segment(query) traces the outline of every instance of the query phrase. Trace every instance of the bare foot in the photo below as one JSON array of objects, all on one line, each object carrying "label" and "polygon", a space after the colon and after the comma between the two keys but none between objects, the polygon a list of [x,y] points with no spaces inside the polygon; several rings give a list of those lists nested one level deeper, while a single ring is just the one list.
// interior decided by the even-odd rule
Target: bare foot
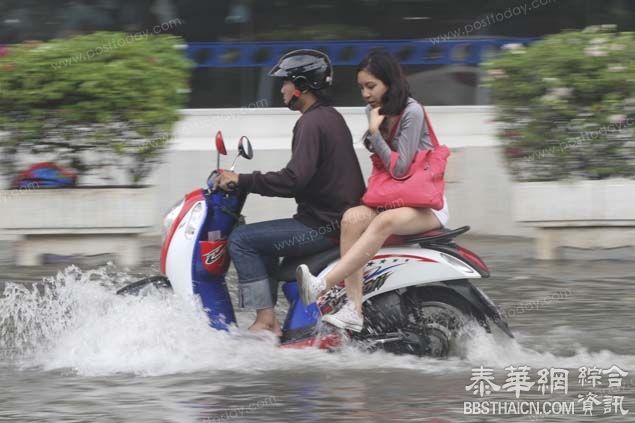
[{"label": "bare foot", "polygon": [[274,332],[278,337],[282,337],[282,334],[281,325],[277,318],[274,318]]},{"label": "bare foot", "polygon": [[256,321],[247,329],[251,332],[256,332],[267,331],[271,332],[278,337],[282,337],[282,332],[280,328],[279,322],[277,320],[272,324],[270,324]]}]

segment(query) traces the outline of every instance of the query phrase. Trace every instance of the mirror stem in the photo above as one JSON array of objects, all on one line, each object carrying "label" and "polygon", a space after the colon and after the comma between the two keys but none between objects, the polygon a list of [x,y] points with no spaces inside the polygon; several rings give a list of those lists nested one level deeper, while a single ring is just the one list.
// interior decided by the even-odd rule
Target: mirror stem
[{"label": "mirror stem", "polygon": [[233,162],[231,167],[230,170],[232,173],[234,170],[237,159],[241,156],[239,155],[237,155]]}]

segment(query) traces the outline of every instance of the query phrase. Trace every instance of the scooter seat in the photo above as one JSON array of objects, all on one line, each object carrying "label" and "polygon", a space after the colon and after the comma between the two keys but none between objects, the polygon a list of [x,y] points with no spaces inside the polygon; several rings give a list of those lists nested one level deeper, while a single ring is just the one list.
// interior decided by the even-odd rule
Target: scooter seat
[{"label": "scooter seat", "polygon": [[310,256],[292,257],[285,257],[280,264],[277,274],[277,281],[290,281],[296,279],[296,268],[301,264],[306,264],[309,268],[312,274],[316,275],[329,265],[332,262],[340,258],[340,250],[338,246],[330,249]]},{"label": "scooter seat", "polygon": [[470,230],[470,226],[464,226],[453,230],[446,228],[442,228],[415,235],[394,235],[389,237],[384,244],[385,247],[390,246],[394,246],[415,244],[419,243],[422,247],[428,244],[447,244],[460,235]]}]

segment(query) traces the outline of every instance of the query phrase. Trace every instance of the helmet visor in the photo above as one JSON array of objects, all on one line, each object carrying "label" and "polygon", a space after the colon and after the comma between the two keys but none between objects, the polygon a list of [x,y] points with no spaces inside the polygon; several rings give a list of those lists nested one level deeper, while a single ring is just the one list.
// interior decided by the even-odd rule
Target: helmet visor
[{"label": "helmet visor", "polygon": [[286,69],[282,69],[279,65],[275,65],[269,72],[268,75],[274,77],[278,77],[282,78],[290,76]]}]

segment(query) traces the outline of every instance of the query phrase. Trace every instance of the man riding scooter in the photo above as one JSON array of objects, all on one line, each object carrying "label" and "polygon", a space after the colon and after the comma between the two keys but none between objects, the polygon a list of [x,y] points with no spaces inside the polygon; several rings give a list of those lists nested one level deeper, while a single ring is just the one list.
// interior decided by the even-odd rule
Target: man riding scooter
[{"label": "man riding scooter", "polygon": [[240,190],[265,196],[295,198],[298,211],[293,217],[239,226],[231,234],[229,240],[229,253],[238,273],[240,306],[257,310],[257,318],[249,329],[253,331],[269,331],[281,336],[281,328],[274,311],[277,297],[278,283],[274,278],[280,257],[295,257],[311,255],[331,248],[338,243],[341,218],[346,210],[358,204],[366,189],[359,163],[355,154],[351,133],[340,113],[330,106],[322,91],[333,84],[333,69],[328,55],[315,50],[297,50],[285,54],[269,72],[270,76],[282,79],[281,95],[286,106],[302,114],[293,128],[292,155],[287,165],[280,171],[263,173],[237,174],[226,170],[221,172],[216,184],[226,191],[235,185]]}]

